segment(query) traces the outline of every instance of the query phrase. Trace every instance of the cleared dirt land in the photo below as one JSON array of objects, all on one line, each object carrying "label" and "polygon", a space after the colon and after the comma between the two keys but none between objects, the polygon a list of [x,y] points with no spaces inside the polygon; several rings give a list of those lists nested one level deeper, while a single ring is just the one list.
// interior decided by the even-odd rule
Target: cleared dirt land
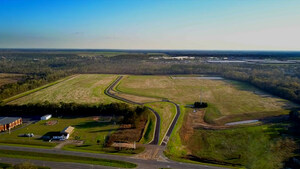
[{"label": "cleared dirt land", "polygon": [[104,91],[109,84],[116,78],[116,75],[89,74],[82,74],[73,77],[69,79],[47,88],[33,93],[26,96],[18,99],[14,101],[10,102],[10,104],[21,104],[41,102],[47,101],[52,102],[65,102],[88,103],[106,103],[117,102],[117,100],[105,95]]},{"label": "cleared dirt land", "polygon": [[209,103],[209,108],[206,110],[210,117],[206,117],[208,121],[212,119],[216,120],[217,119],[228,115],[249,114],[259,114],[265,111],[264,115],[282,114],[287,113],[289,108],[297,106],[288,101],[268,94],[248,84],[229,80],[211,80],[207,79],[185,78],[182,79],[178,78],[174,79],[168,76],[126,76],[118,86],[118,90],[128,93],[152,97],[167,98],[177,103],[186,105],[194,103],[195,101],[199,101],[199,96],[202,95],[202,100]]},{"label": "cleared dirt land", "polygon": [[0,86],[7,84],[16,82],[20,80],[21,80],[24,75],[22,74],[16,74],[4,73],[0,73]]}]

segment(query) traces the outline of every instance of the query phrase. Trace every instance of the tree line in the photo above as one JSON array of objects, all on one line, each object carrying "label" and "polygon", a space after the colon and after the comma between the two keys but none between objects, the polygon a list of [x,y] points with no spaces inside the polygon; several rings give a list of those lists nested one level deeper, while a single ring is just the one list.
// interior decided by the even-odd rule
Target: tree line
[{"label": "tree line", "polygon": [[[5,85],[0,88],[0,100],[10,97],[14,95],[40,86],[54,81],[69,75],[79,73],[93,73],[116,74],[161,75],[186,74],[202,74],[222,76],[229,79],[237,80],[249,83],[257,87],[270,93],[295,102],[300,103],[300,64],[294,64],[290,65],[286,64],[277,65],[267,64],[226,63],[226,64],[207,63],[202,59],[211,56],[217,57],[228,56],[243,58],[245,56],[251,59],[251,57],[260,59],[281,58],[288,57],[294,59],[300,59],[299,53],[271,53],[273,52],[258,53],[254,52],[250,53],[236,53],[231,56],[232,52],[204,52],[190,51],[189,54],[197,56],[195,60],[189,61],[165,60],[158,60],[150,59],[151,54],[143,53],[131,53],[125,54],[123,53],[113,57],[95,56],[87,56],[83,57],[73,53],[46,53],[41,51],[29,52],[31,51],[21,52],[0,52],[0,72],[11,73],[26,73],[26,79],[16,83]],[[184,51],[166,51],[165,54],[177,56],[184,54],[188,54]]]},{"label": "tree line", "polygon": [[53,117],[76,117],[99,116],[120,116],[120,122],[127,124],[133,124],[134,127],[137,124],[139,120],[143,119],[147,119],[149,111],[146,107],[135,106],[131,106],[125,103],[98,104],[91,105],[91,104],[64,103],[63,102],[57,103],[50,103],[46,101],[42,103],[31,103],[23,105],[0,105],[0,116],[13,116],[30,117],[34,117],[38,118],[44,115],[48,114],[52,114]]}]

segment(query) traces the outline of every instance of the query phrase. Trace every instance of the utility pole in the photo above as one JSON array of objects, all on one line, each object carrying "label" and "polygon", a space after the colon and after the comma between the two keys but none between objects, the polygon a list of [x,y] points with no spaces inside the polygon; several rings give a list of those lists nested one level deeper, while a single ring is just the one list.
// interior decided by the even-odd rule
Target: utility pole
[{"label": "utility pole", "polygon": [[200,101],[201,106],[202,104],[202,90],[200,88],[200,96],[199,94]]}]

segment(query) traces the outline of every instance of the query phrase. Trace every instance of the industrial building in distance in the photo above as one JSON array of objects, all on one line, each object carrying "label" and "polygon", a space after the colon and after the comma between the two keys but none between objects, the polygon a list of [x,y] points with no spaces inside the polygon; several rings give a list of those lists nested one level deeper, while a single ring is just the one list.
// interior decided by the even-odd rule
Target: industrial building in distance
[{"label": "industrial building in distance", "polygon": [[13,128],[17,126],[22,124],[22,118],[20,117],[0,117],[0,132],[8,130]]}]

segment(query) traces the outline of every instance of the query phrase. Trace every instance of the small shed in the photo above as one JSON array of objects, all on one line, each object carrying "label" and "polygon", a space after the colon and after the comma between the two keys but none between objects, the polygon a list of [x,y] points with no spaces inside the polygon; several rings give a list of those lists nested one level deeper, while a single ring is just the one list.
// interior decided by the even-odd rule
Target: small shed
[{"label": "small shed", "polygon": [[64,128],[60,133],[64,135],[67,140],[72,133],[73,133],[74,129],[75,128],[71,126],[67,126],[69,127]]},{"label": "small shed", "polygon": [[47,120],[51,118],[53,116],[50,114],[48,114],[43,116],[42,115],[41,120]]}]

